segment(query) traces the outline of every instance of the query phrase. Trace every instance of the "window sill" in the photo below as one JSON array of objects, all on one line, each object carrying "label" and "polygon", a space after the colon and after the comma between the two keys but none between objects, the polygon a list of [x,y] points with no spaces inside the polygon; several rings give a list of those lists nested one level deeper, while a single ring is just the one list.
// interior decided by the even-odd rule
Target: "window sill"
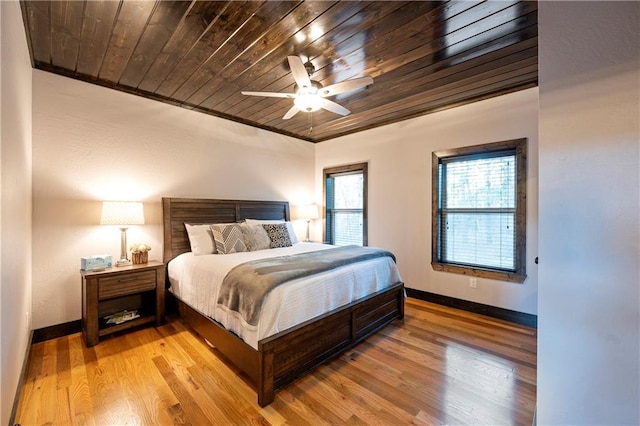
[{"label": "window sill", "polygon": [[524,283],[527,274],[514,272],[513,273],[487,269],[467,267],[438,262],[431,262],[432,268],[436,271],[453,273],[475,277],[484,278],[517,283]]}]

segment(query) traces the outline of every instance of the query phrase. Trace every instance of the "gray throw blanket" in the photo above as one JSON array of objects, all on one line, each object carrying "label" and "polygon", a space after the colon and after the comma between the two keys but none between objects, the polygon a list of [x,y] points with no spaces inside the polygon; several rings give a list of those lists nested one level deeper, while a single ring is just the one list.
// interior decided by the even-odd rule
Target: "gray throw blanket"
[{"label": "gray throw blanket", "polygon": [[238,265],[231,270],[224,279],[221,286],[217,303],[237,312],[251,325],[257,325],[260,312],[264,301],[270,291],[279,285],[288,281],[326,271],[349,264],[385,256],[391,257],[395,261],[395,257],[391,252],[377,248],[354,246],[345,246],[330,249],[251,261]]}]

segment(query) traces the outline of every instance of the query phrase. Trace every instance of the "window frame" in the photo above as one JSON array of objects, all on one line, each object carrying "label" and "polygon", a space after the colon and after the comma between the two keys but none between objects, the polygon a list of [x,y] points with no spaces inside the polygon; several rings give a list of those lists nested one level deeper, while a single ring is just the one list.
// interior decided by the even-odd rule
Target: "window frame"
[{"label": "window frame", "polygon": [[[526,279],[526,220],[527,152],[527,138],[522,138],[472,146],[432,152],[432,268],[437,271],[454,273],[484,278],[521,283]],[[514,261],[515,265],[514,272],[496,268],[464,265],[442,261],[439,257],[441,243],[440,238],[440,193],[440,176],[439,167],[443,160],[448,162],[457,157],[466,157],[475,156],[489,158],[509,150],[515,150],[516,168],[515,247]]]},{"label": "window frame", "polygon": [[327,243],[332,244],[334,243],[332,234],[328,240],[327,237],[327,221],[330,219],[327,211],[327,178],[333,175],[353,174],[360,173],[363,175],[363,206],[362,210],[363,230],[362,241],[364,246],[368,246],[368,171],[368,162],[363,162],[339,166],[323,168],[323,196],[324,204],[323,227],[323,235]]}]

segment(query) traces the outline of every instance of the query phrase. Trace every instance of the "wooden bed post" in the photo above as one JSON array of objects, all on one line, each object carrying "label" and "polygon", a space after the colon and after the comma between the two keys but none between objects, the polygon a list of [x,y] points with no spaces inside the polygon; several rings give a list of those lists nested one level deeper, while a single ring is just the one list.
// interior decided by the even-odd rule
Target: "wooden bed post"
[{"label": "wooden bed post", "polygon": [[274,385],[274,374],[273,370],[274,358],[274,353],[272,349],[267,351],[259,351],[259,357],[258,357],[260,366],[259,375],[259,383],[257,383],[258,403],[262,408],[273,402],[275,396]]}]

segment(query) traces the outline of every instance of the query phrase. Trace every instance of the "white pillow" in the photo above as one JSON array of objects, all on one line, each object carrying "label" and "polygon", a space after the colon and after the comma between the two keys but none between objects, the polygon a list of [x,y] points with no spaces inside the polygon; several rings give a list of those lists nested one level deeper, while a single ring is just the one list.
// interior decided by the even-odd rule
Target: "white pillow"
[{"label": "white pillow", "polygon": [[195,255],[216,254],[215,244],[210,224],[192,224],[184,223],[187,231],[192,252]]},{"label": "white pillow", "polygon": [[[249,219],[245,219],[245,223],[250,226],[268,224],[272,224],[285,223],[285,220],[265,220]],[[287,221],[286,223],[289,234],[290,240],[293,245],[299,242],[296,235],[295,231],[291,222]]]}]

